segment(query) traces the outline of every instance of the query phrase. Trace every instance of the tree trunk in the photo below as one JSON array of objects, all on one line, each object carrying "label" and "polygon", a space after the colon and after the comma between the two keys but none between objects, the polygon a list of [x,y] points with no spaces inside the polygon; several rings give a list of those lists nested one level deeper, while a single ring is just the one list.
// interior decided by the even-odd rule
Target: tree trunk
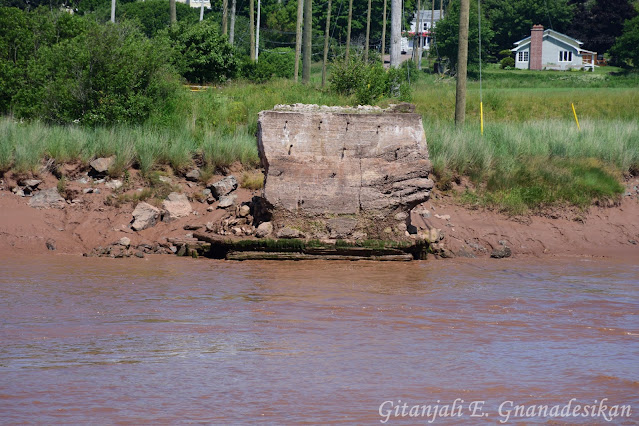
[{"label": "tree trunk", "polygon": [[311,65],[312,41],[312,0],[305,0],[304,7],[304,15],[303,44],[303,57],[302,82],[307,85],[310,81]]},{"label": "tree trunk", "polygon": [[294,80],[297,84],[298,81],[299,69],[300,55],[301,57],[302,28],[303,12],[304,0],[298,0],[297,15],[296,38],[295,56],[294,73]]},{"label": "tree trunk", "polygon": [[[223,10],[222,17],[222,33],[223,35],[227,35],[227,31],[228,13],[228,0],[223,0],[222,5]],[[203,2],[203,0],[202,0],[202,4]]]},{"label": "tree trunk", "polygon": [[401,0],[391,0],[391,27],[390,66],[395,68],[399,67],[400,56],[401,52]]},{"label": "tree trunk", "polygon": [[204,2],[203,0],[201,1],[200,14],[199,21],[201,21],[203,20],[204,10]]},{"label": "tree trunk", "polygon": [[371,0],[368,0],[367,18],[366,33],[365,45],[364,56],[364,61],[368,63],[369,46],[370,38],[370,34],[371,12]]},{"label": "tree trunk", "polygon": [[466,94],[467,65],[468,51],[469,12],[469,0],[461,0],[459,24],[459,43],[458,48],[457,71],[456,99],[455,114],[455,124],[459,126],[463,125],[465,118]]},{"label": "tree trunk", "polygon": [[331,11],[331,0],[328,0],[327,13],[325,32],[324,51],[323,59],[322,76],[322,87],[325,87],[326,81],[326,75],[327,61],[328,53],[330,25]]},{"label": "tree trunk", "polygon": [[255,60],[258,61],[259,55],[260,28],[261,10],[261,0],[258,0],[257,18],[256,31],[256,45],[255,56]]},{"label": "tree trunk", "polygon": [[177,22],[176,13],[176,0],[169,0],[170,6],[170,23],[173,24]]},{"label": "tree trunk", "polygon": [[345,61],[348,62],[349,58],[351,32],[352,16],[353,0],[349,0],[349,6],[347,24],[347,37],[346,42]]},{"label": "tree trunk", "polygon": [[111,22],[114,23],[115,23],[115,16],[116,4],[116,0],[112,0],[111,9]]},{"label": "tree trunk", "polygon": [[229,38],[229,42],[232,46],[234,43],[235,21],[236,9],[236,4],[237,0],[232,0],[231,14],[230,21]]},{"label": "tree trunk", "polygon": [[249,17],[250,49],[250,57],[251,61],[255,61],[255,29],[254,24],[255,26],[254,19],[254,0],[249,0]]},{"label": "tree trunk", "polygon": [[383,5],[383,16],[382,33],[381,52],[382,60],[382,64],[384,64],[385,47],[386,29],[386,24],[387,0],[384,0]]}]

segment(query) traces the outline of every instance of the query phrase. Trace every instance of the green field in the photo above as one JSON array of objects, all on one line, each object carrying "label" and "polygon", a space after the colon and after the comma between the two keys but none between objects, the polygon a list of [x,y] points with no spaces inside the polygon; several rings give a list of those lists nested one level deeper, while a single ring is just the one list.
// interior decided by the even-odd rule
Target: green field
[{"label": "green field", "polygon": [[[483,72],[482,85],[485,125],[484,135],[480,135],[479,118],[480,83],[475,79],[468,83],[467,122],[461,129],[454,126],[455,80],[423,73],[414,84],[412,99],[422,117],[439,188],[447,191],[453,182],[466,175],[474,188],[459,196],[461,201],[519,214],[549,206],[574,205],[586,207],[596,200],[615,198],[623,191],[620,182],[625,174],[639,172],[639,77],[635,75],[610,75],[600,68],[596,73],[504,71],[491,67]],[[169,165],[177,174],[186,170],[197,160],[209,174],[236,161],[242,162],[248,170],[259,164],[255,138],[258,112],[279,104],[302,103],[350,105],[354,99],[337,95],[319,86],[321,67],[315,65],[311,87],[299,85],[289,80],[277,80],[261,85],[237,82],[199,92],[183,91],[167,111],[155,112],[144,125],[97,128],[46,125],[39,122],[19,123],[8,117],[0,120],[0,172],[11,170],[21,173],[35,172],[44,159],[53,158],[58,164],[77,161],[86,162],[95,157],[115,154],[118,159],[111,174],[118,175],[128,167],[138,167],[144,176],[159,166]],[[570,103],[575,105],[581,125],[578,131]],[[386,98],[378,104],[384,107],[395,100]]]}]

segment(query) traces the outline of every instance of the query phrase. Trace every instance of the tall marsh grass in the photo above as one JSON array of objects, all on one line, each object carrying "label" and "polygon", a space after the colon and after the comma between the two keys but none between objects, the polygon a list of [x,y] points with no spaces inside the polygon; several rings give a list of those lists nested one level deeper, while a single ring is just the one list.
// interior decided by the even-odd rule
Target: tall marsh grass
[{"label": "tall marsh grass", "polygon": [[436,122],[424,124],[434,172],[440,188],[447,189],[452,181],[462,176],[468,176],[477,189],[466,195],[468,200],[514,213],[523,213],[530,209],[561,203],[585,206],[595,199],[610,199],[621,193],[624,188],[618,183],[623,173],[639,171],[639,122],[611,121],[597,122],[587,120],[581,123],[581,131],[577,130],[575,122],[554,120],[514,124],[502,123],[492,123],[486,127],[484,135],[480,134],[478,126],[468,125],[460,129],[451,125]]},{"label": "tall marsh grass", "polygon": [[214,168],[225,167],[237,161],[250,168],[257,166],[259,162],[255,138],[247,133],[246,126],[238,127],[236,131],[230,134],[218,130],[206,129],[199,132],[192,132],[185,128],[174,129],[149,125],[105,128],[92,128],[46,125],[39,122],[20,123],[8,118],[2,118],[0,122],[0,173],[10,169],[18,173],[37,172],[44,159],[53,159],[59,164],[78,161],[86,163],[97,157],[115,156],[115,161],[109,172],[113,176],[120,176],[129,167],[135,166],[145,175],[157,167],[163,165],[170,166],[174,171],[181,172],[193,166],[195,158],[202,158],[206,164]]}]

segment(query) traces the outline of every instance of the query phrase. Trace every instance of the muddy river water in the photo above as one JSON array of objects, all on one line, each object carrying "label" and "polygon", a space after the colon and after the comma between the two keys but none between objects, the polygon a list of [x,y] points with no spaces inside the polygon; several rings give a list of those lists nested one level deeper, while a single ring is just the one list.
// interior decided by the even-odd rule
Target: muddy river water
[{"label": "muddy river water", "polygon": [[422,424],[579,423],[639,424],[639,263],[583,259],[476,261],[432,261],[407,263],[339,262],[232,262],[158,257],[143,259],[90,259],[68,256],[0,258],[0,424],[158,424],[191,423],[205,424],[290,423]]}]

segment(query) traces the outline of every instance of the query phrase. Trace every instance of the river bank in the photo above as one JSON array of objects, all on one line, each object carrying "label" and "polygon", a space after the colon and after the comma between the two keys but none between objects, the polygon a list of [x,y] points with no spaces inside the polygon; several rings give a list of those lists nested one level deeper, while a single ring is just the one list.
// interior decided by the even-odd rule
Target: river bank
[{"label": "river bank", "polygon": [[[92,179],[81,166],[69,166],[63,186],[53,174],[44,173],[39,176],[38,190],[49,188],[63,189],[66,197],[61,208],[34,208],[28,204],[32,197],[14,193],[25,177],[7,173],[0,183],[0,256],[17,256],[47,253],[79,255],[100,253],[97,248],[116,247],[125,240],[129,255],[174,254],[178,248],[175,243],[192,237],[194,231],[210,231],[240,239],[255,232],[255,227],[234,224],[240,206],[249,204],[252,198],[260,194],[260,190],[239,187],[233,191],[234,199],[232,205],[222,209],[219,200],[208,198],[205,183],[167,174],[160,175],[163,192],[172,191],[185,194],[192,210],[185,216],[159,221],[153,226],[137,231],[132,229],[133,213],[141,193],[154,191],[134,168],[127,172],[128,179],[124,186],[115,188],[114,181],[108,178]],[[592,206],[586,210],[573,208],[555,209],[536,215],[510,216],[493,211],[462,205],[453,194],[464,189],[461,185],[447,192],[433,191],[431,199],[412,210],[409,224],[414,226],[413,232],[426,232],[431,228],[439,229],[444,236],[440,244],[449,256],[483,258],[509,247],[512,257],[539,257],[580,256],[608,258],[639,258],[639,178],[635,177],[624,182],[625,190],[618,202],[603,206]],[[227,174],[241,176],[246,172],[237,164]],[[162,199],[150,198],[148,202],[161,208]],[[213,176],[207,182],[218,182],[224,176]]]}]

